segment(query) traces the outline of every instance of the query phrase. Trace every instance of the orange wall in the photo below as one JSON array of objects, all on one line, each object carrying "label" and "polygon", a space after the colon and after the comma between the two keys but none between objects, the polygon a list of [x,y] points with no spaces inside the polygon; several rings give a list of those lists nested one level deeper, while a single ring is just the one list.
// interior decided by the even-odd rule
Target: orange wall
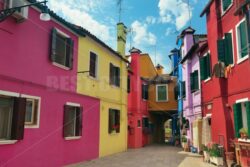
[{"label": "orange wall", "polygon": [[141,67],[140,72],[140,76],[147,78],[151,78],[157,75],[157,73],[152,61],[149,55],[147,54],[141,54],[140,61]]}]

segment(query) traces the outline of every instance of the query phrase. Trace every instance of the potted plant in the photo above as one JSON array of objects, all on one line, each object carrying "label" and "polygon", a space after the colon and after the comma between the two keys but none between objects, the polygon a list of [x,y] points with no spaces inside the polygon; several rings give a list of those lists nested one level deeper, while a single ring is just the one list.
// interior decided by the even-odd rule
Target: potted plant
[{"label": "potted plant", "polygon": [[219,165],[223,166],[224,162],[223,164],[223,159],[221,150],[218,144],[213,144],[212,147],[209,152],[210,152],[210,162],[215,164],[219,166]]},{"label": "potted plant", "polygon": [[210,157],[209,148],[207,146],[203,145],[202,144],[202,148],[204,155],[204,160],[205,162],[209,162],[210,161]]},{"label": "potted plant", "polygon": [[245,128],[241,128],[240,131],[240,135],[242,139],[248,139],[248,130]]}]

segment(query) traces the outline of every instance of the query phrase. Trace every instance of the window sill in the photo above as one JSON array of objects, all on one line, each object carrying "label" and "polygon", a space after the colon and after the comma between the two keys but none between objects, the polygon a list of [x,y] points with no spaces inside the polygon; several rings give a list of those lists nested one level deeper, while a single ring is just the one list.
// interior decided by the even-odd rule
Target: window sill
[{"label": "window sill", "polygon": [[95,77],[88,75],[88,78],[95,81],[99,81],[100,80],[96,77]]},{"label": "window sill", "polygon": [[204,83],[206,83],[211,80],[211,77],[208,77],[205,81],[204,79]]},{"label": "window sill", "polygon": [[39,125],[25,125],[25,129],[34,129],[39,128]]},{"label": "window sill", "polygon": [[197,95],[200,93],[200,89],[196,90],[193,92],[192,93],[192,94]]},{"label": "window sill", "polygon": [[70,69],[70,68],[55,62],[52,62],[53,65],[62,69],[69,71]]},{"label": "window sill", "polygon": [[249,58],[249,55],[246,56],[242,58],[238,59],[237,64],[240,64]]},{"label": "window sill", "polygon": [[108,134],[111,136],[115,136],[120,134],[116,132],[112,132]]},{"label": "window sill", "polygon": [[243,139],[239,138],[238,140],[239,142],[243,142],[250,143],[250,139]]},{"label": "window sill", "polygon": [[[221,18],[222,17],[232,8],[233,4],[233,1],[224,12],[222,8],[221,11],[222,10]],[[221,6],[222,7],[223,9],[223,6]]]},{"label": "window sill", "polygon": [[168,100],[160,101],[156,100],[156,102],[160,103],[164,103],[168,102]]},{"label": "window sill", "polygon": [[65,140],[78,140],[82,137],[80,136],[75,136],[71,137],[64,137]]},{"label": "window sill", "polygon": [[111,87],[116,89],[120,89],[120,86],[112,85],[110,85]]},{"label": "window sill", "polygon": [[14,144],[19,140],[0,140],[0,145],[6,145],[10,144]]}]

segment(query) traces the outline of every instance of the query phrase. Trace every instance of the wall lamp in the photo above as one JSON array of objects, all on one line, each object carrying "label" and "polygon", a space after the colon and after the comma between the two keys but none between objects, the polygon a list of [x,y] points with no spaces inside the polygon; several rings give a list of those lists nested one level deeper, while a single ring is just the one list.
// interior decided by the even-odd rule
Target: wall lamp
[{"label": "wall lamp", "polygon": [[32,3],[25,5],[20,6],[6,9],[2,10],[0,10],[0,22],[4,21],[6,19],[10,16],[14,14],[16,11],[20,11],[20,9],[31,6],[34,6],[40,4],[44,4],[42,7],[42,11],[40,15],[40,20],[45,21],[49,21],[50,19],[49,11],[47,6],[46,4],[48,1],[46,0],[44,1]]}]

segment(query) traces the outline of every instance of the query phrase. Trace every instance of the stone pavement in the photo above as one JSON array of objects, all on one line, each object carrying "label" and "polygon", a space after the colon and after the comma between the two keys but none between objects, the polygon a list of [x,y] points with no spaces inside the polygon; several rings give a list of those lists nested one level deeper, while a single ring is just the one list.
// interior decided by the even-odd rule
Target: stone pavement
[{"label": "stone pavement", "polygon": [[126,152],[120,153],[113,155],[90,161],[69,166],[70,167],[215,167],[213,166],[202,162],[202,157],[197,155],[183,152],[180,148],[162,145],[153,145],[155,146],[150,146],[140,149],[133,149],[129,150]]}]

